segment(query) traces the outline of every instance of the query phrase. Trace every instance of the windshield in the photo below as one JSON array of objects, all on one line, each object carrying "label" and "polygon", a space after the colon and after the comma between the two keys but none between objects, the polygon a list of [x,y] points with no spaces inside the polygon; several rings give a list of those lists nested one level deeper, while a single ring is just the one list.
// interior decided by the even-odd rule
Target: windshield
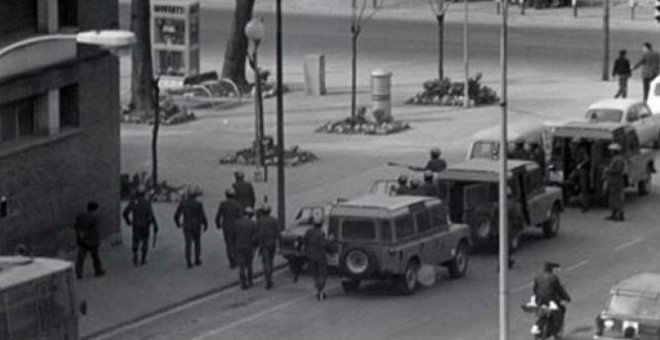
[{"label": "windshield", "polygon": [[592,109],[587,112],[586,117],[589,121],[594,122],[620,122],[623,114],[622,110],[610,109]]},{"label": "windshield", "polygon": [[367,240],[374,240],[376,237],[376,231],[375,224],[373,220],[361,219],[349,219],[343,221],[342,226],[342,238],[348,240],[358,240],[362,241]]},{"label": "windshield", "polygon": [[313,217],[315,213],[321,215],[319,216],[324,216],[324,207],[305,207],[300,209],[296,218],[296,223],[299,225],[313,225]]},{"label": "windshield", "polygon": [[647,298],[638,296],[615,295],[611,297],[607,310],[608,313],[622,315],[633,315],[645,318],[660,318],[660,300]]},{"label": "windshield", "polygon": [[498,143],[488,142],[474,142],[472,150],[470,159],[498,159],[499,157]]}]

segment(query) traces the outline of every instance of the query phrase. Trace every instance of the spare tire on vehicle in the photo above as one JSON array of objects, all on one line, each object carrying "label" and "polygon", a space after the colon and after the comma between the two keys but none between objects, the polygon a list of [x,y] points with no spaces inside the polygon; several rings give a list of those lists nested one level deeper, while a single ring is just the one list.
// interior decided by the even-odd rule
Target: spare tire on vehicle
[{"label": "spare tire on vehicle", "polygon": [[367,248],[359,248],[350,248],[342,254],[340,261],[340,266],[341,272],[350,277],[359,278],[365,278],[371,276],[377,268],[377,262],[376,258],[371,250]]}]

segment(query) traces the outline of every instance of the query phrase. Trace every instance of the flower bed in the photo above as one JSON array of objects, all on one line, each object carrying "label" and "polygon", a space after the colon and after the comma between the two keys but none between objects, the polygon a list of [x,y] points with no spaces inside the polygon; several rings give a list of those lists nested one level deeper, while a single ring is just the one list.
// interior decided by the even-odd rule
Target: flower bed
[{"label": "flower bed", "polygon": [[[257,165],[257,156],[254,144],[252,147],[246,148],[229,154],[219,160],[219,163],[223,165],[235,165],[252,166]],[[296,166],[315,161],[318,159],[316,155],[308,151],[300,150],[298,146],[293,146],[292,148],[284,150],[284,158],[285,166]],[[277,165],[277,156],[272,137],[265,137],[264,150],[264,162],[266,166],[273,166]]]},{"label": "flower bed", "polygon": [[[462,106],[464,103],[464,82],[453,82],[448,78],[441,80],[436,79],[427,81],[423,85],[424,90],[414,95],[406,101],[407,104],[420,105],[433,105]],[[470,106],[490,105],[496,103],[499,99],[495,91],[481,83],[482,74],[478,74],[473,78],[468,79],[469,86]]]},{"label": "flower bed", "polygon": [[358,112],[355,118],[351,117],[338,121],[333,121],[327,122],[316,129],[316,132],[324,133],[347,134],[381,135],[385,135],[400,132],[410,128],[409,123],[394,120],[390,117],[386,116],[383,111],[379,110],[374,111],[372,120],[368,119],[366,114],[367,110],[364,106],[358,107]]}]

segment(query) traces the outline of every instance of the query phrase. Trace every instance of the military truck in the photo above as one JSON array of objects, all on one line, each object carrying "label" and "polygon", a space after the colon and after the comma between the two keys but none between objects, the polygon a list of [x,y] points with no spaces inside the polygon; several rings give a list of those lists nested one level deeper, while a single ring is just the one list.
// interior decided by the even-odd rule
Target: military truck
[{"label": "military truck", "polygon": [[[498,244],[499,232],[499,161],[480,159],[475,159],[451,166],[436,175],[436,181],[440,198],[448,205],[450,220],[455,223],[464,223],[470,225],[472,240],[476,245]],[[522,232],[531,227],[540,228],[547,239],[557,235],[560,225],[560,215],[563,210],[562,192],[560,188],[544,185],[544,171],[533,161],[511,160],[507,162],[508,194],[509,247],[511,252],[518,250]]]}]

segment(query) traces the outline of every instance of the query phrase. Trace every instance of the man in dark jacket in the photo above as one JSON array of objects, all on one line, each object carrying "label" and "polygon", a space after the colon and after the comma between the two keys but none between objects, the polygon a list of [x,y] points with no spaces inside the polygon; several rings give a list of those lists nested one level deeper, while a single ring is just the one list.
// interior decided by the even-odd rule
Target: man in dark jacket
[{"label": "man in dark jacket", "polygon": [[422,189],[422,182],[417,178],[413,178],[410,182],[410,189],[408,193],[407,192],[408,195],[419,196],[425,196],[426,192]]},{"label": "man in dark jacket", "polygon": [[235,174],[235,181],[233,184],[233,188],[236,194],[236,200],[241,204],[243,208],[249,207],[253,209],[256,201],[255,194],[253,186],[250,182],[245,181],[245,174],[241,171],[236,171]]},{"label": "man in dark jacket", "polygon": [[98,252],[100,243],[98,225],[99,221],[98,212],[99,205],[95,202],[87,202],[87,211],[77,215],[75,220],[74,229],[76,233],[78,252],[75,269],[77,278],[82,278],[84,263],[87,253],[91,254],[94,270],[97,277],[103,276],[105,272],[102,268],[102,266]]},{"label": "man in dark jacket", "polygon": [[634,70],[641,66],[642,70],[643,88],[644,98],[645,102],[648,98],[650,86],[651,81],[660,73],[660,53],[653,51],[652,45],[647,41],[643,46],[643,55],[641,59],[637,62],[633,68]]},{"label": "man in dark jacket", "polygon": [[247,289],[253,285],[253,269],[252,269],[254,253],[254,249],[256,242],[256,224],[253,219],[254,212],[251,207],[246,207],[244,210],[244,214],[236,223],[235,243],[236,258],[239,268],[239,277],[242,289]]},{"label": "man in dark jacket", "polygon": [[537,305],[549,305],[552,300],[559,308],[560,312],[556,314],[556,318],[554,323],[560,330],[562,326],[566,309],[561,302],[564,301],[570,302],[571,298],[561,283],[558,277],[553,272],[553,268],[560,266],[555,263],[545,262],[543,271],[534,280],[533,290],[536,300]]},{"label": "man in dark jacket", "polygon": [[426,196],[437,197],[438,195],[437,188],[435,184],[433,182],[434,177],[432,172],[428,170],[424,172],[424,176],[423,179],[424,181],[420,188],[424,193]]},{"label": "man in dark jacket", "polygon": [[[202,264],[201,257],[201,230],[207,231],[208,227],[207,219],[203,205],[195,199],[199,193],[197,190],[189,189],[185,198],[179,204],[174,215],[174,220],[177,228],[181,228],[183,223],[183,229],[185,246],[185,256],[188,268],[192,268],[193,264],[191,260],[191,247],[194,243],[195,251],[195,260],[194,264],[198,266]],[[183,217],[183,222],[181,220]]]},{"label": "man in dark jacket", "polygon": [[261,215],[258,219],[257,224],[257,242],[260,255],[262,259],[263,270],[266,283],[265,289],[270,290],[273,285],[272,277],[273,271],[273,263],[278,242],[280,235],[281,229],[279,221],[271,216],[271,207],[268,205],[264,205],[261,209]]},{"label": "man in dark jacket", "polygon": [[235,238],[236,222],[240,219],[243,214],[243,208],[239,202],[235,198],[235,192],[233,188],[230,188],[225,191],[226,200],[220,203],[215,219],[216,226],[218,229],[222,229],[226,248],[226,255],[231,269],[236,268]]},{"label": "man in dark jacket", "polygon": [[305,234],[303,240],[304,251],[308,261],[310,270],[313,275],[317,292],[317,300],[321,301],[326,299],[325,287],[327,278],[327,259],[326,255],[328,248],[326,236],[322,230],[323,220],[323,215],[316,213],[313,217],[313,221],[314,227],[308,230]]},{"label": "man in dark jacket", "polygon": [[625,187],[624,176],[626,164],[625,159],[620,155],[621,147],[619,143],[613,143],[607,148],[612,152],[613,156],[609,164],[605,170],[607,177],[608,201],[612,214],[605,219],[616,221],[622,221],[625,219],[623,210],[624,206],[624,189]]},{"label": "man in dark jacket", "polygon": [[139,185],[137,191],[136,197],[131,200],[123,212],[123,217],[127,225],[133,228],[132,240],[133,260],[134,265],[138,266],[138,249],[141,249],[141,265],[146,264],[146,260],[149,244],[150,233],[149,229],[152,224],[154,227],[154,234],[158,232],[158,226],[153,213],[151,202],[146,197],[146,189],[143,185]]},{"label": "man in dark jacket", "polygon": [[619,57],[615,60],[613,70],[613,77],[618,78],[619,88],[616,94],[615,93],[615,98],[626,98],[627,96],[628,81],[631,75],[631,68],[630,63],[626,56],[627,51],[623,48],[619,53]]},{"label": "man in dark jacket", "polygon": [[588,211],[590,206],[590,187],[591,161],[587,150],[588,146],[583,144],[578,147],[578,154],[575,167],[571,175],[573,182],[575,182],[579,188],[579,199],[581,210],[583,213]]},{"label": "man in dark jacket", "polygon": [[397,183],[396,195],[406,195],[409,193],[410,189],[408,185],[408,176],[404,174],[400,174],[397,180],[398,185]]}]

